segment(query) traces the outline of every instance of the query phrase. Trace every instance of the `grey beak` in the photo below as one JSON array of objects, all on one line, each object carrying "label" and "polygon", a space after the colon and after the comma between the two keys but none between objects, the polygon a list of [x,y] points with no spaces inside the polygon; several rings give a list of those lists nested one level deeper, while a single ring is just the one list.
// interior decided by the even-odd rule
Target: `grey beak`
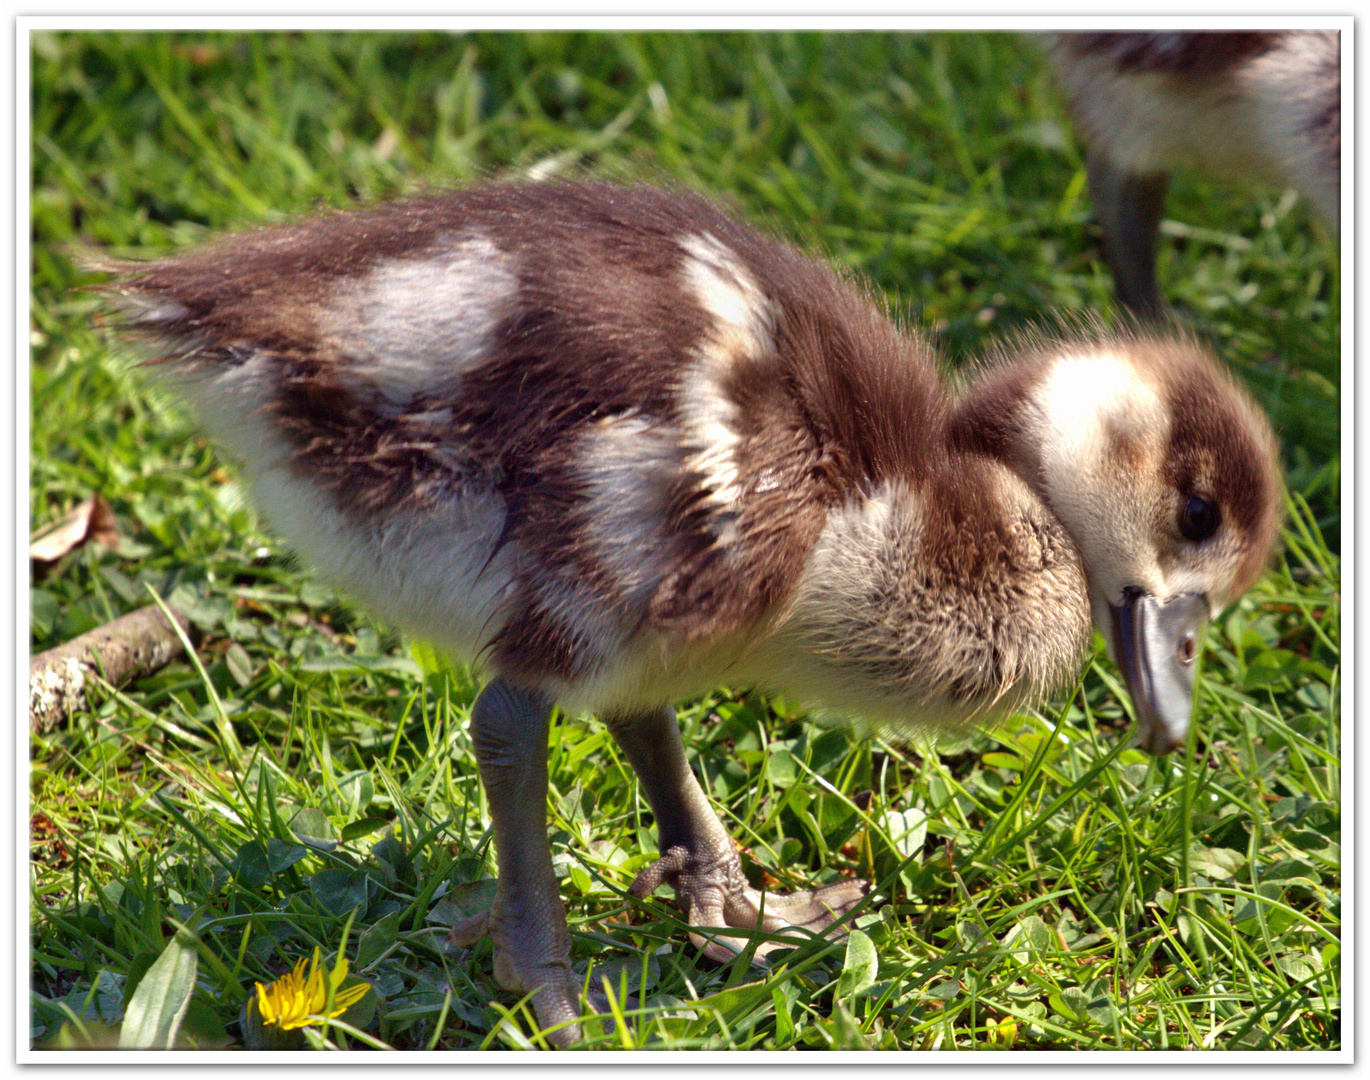
[{"label": "grey beak", "polygon": [[1137,593],[1119,606],[1111,605],[1115,658],[1122,670],[1136,712],[1138,744],[1151,754],[1166,754],[1184,743],[1191,718],[1195,663],[1209,619],[1208,599],[1197,593],[1179,594],[1162,603],[1149,594]]}]

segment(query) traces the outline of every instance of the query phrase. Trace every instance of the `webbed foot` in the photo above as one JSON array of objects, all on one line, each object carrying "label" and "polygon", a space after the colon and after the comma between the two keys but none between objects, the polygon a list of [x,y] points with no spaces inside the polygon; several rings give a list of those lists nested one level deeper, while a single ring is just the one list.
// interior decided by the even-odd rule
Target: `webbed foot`
[{"label": "webbed foot", "polygon": [[[808,935],[828,931],[869,892],[869,884],[857,878],[833,883],[811,890],[785,892],[756,890],[746,883],[738,856],[730,849],[721,854],[710,852],[701,859],[682,846],[675,846],[637,876],[629,889],[632,896],[643,899],[664,883],[670,883],[691,927],[691,941],[711,959],[726,963],[745,948],[751,931],[758,930],[779,936],[758,943],[753,956],[761,961],[771,952],[800,944]],[[710,931],[728,927],[741,932],[735,935]],[[784,935],[788,929],[800,929],[809,933]]]}]

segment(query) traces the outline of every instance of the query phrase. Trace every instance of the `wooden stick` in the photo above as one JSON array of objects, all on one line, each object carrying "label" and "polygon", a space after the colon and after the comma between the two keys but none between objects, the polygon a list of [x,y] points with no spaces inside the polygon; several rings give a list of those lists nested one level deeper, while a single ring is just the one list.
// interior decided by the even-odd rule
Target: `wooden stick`
[{"label": "wooden stick", "polygon": [[[182,641],[157,605],[148,605],[32,658],[29,679],[30,732],[43,734],[62,724],[73,711],[88,706],[87,686],[92,677],[117,686],[159,669],[183,652]],[[192,625],[184,614],[173,610],[173,616],[189,637]]]}]

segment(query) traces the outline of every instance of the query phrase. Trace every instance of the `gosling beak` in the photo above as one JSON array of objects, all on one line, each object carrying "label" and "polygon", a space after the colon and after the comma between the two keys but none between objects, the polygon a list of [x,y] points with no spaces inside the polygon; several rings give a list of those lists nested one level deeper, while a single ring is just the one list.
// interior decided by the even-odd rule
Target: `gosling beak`
[{"label": "gosling beak", "polygon": [[1139,592],[1126,598],[1121,606],[1110,605],[1115,658],[1121,668],[1136,712],[1138,744],[1149,753],[1160,755],[1171,751],[1184,743],[1191,719],[1195,663],[1209,619],[1208,599],[1197,593],[1179,594],[1162,603],[1151,595]]}]

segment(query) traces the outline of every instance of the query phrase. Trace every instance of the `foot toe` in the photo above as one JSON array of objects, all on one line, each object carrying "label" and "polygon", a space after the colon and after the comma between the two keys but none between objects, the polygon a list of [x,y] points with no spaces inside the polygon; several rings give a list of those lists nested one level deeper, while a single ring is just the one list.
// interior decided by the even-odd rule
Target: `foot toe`
[{"label": "foot toe", "polygon": [[817,932],[826,930],[861,901],[869,891],[869,884],[859,878],[832,883],[813,890],[788,893],[772,892],[760,893],[750,890],[750,901],[757,909],[757,923],[767,929],[781,929],[787,927],[799,927]]},{"label": "foot toe", "polygon": [[[825,934],[833,938],[845,935],[845,927],[835,925],[840,918],[852,910],[870,890],[867,882],[853,879],[834,883],[812,890],[789,892],[764,892],[747,887],[729,895],[714,894],[688,909],[691,927],[724,927],[742,931],[759,930],[778,937],[758,942],[753,955],[762,963],[770,953],[800,945],[812,935]],[[692,941],[712,959],[726,963],[747,946],[747,933],[706,935],[696,931],[691,934]],[[803,931],[789,934],[785,931]]]},{"label": "foot toe", "polygon": [[490,911],[486,910],[471,916],[452,926],[448,936],[449,943],[455,946],[462,947],[471,946],[488,933],[489,927]]}]

